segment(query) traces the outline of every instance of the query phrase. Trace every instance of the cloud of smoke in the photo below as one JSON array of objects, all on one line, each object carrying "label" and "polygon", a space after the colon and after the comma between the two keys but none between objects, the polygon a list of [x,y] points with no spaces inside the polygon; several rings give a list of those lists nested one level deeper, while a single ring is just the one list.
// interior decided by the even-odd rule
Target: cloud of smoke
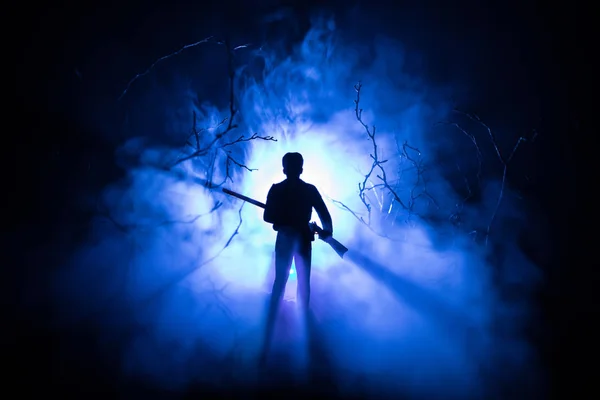
[{"label": "cloud of smoke", "polygon": [[[529,289],[536,281],[535,269],[518,250],[513,233],[501,228],[523,215],[506,200],[499,215],[493,241],[505,252],[504,260],[491,262],[489,247],[473,239],[472,231],[486,226],[497,199],[498,182],[485,180],[480,201],[465,206],[460,228],[451,217],[464,196],[455,189],[464,176],[474,177],[476,163],[468,162],[457,179],[448,178],[448,166],[435,158],[442,141],[446,152],[460,159],[476,159],[476,152],[464,152],[462,136],[435,128],[434,123],[448,119],[450,108],[444,97],[447,89],[429,86],[425,77],[406,74],[402,68],[407,54],[399,43],[383,38],[372,44],[368,57],[329,20],[316,20],[300,46],[283,58],[265,46],[258,50],[247,50],[246,56],[262,66],[260,75],[244,66],[236,71],[237,127],[202,156],[180,164],[176,172],[158,169],[182,156],[182,149],[148,144],[141,136],[124,143],[117,156],[118,161],[137,160],[124,179],[106,188],[98,205],[99,214],[91,226],[90,240],[56,279],[63,303],[68,306],[64,321],[95,320],[106,343],[119,343],[123,373],[178,391],[196,383],[252,385],[265,305],[272,281],[275,232],[263,222],[261,209],[200,185],[194,178],[208,179],[263,202],[271,185],[283,179],[281,157],[288,151],[300,151],[305,157],[304,179],[319,188],[334,219],[335,237],[351,249],[343,261],[321,241],[313,244],[312,306],[318,325],[322,369],[341,391],[383,394],[399,391],[421,397],[443,392],[446,398],[476,396],[503,378],[492,372],[501,368],[516,373],[531,360],[526,341],[518,332],[528,311],[527,302],[506,301],[500,294],[507,277]],[[230,111],[205,103],[199,104],[195,93],[177,89],[178,112],[172,112],[168,129],[186,139],[194,113],[199,127],[207,127],[199,140],[208,144],[223,127],[218,125]],[[372,208],[370,221],[358,189],[372,165],[373,143],[355,116],[353,86],[358,79],[364,83],[359,104],[365,124],[377,126],[378,157],[385,161],[387,178],[406,205],[414,200],[411,214],[381,186],[369,191],[366,200]],[[303,352],[298,335],[279,335],[278,352],[295,354]],[[274,137],[277,141],[254,139],[226,147],[225,151],[217,146],[254,134]],[[293,272],[285,296],[290,303],[296,298]],[[382,183],[377,169],[366,183],[368,187]],[[300,376],[299,366],[289,361],[283,369]],[[297,330],[289,314],[280,324]],[[228,157],[256,171],[249,171],[228,161]],[[422,161],[428,181],[424,182],[418,162]]]}]

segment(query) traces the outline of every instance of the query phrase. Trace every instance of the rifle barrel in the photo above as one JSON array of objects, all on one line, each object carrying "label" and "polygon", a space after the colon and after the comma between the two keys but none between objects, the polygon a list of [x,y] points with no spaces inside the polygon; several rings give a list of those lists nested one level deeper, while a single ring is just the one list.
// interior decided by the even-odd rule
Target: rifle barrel
[{"label": "rifle barrel", "polygon": [[258,201],[238,193],[222,187],[222,191],[226,194],[230,195],[247,202],[264,209],[267,206],[263,203]]}]

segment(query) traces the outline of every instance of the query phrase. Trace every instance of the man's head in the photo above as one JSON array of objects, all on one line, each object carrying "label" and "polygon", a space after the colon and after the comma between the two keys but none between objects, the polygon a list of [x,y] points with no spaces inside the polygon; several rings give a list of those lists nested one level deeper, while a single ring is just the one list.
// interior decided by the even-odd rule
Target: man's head
[{"label": "man's head", "polygon": [[284,155],[282,159],[283,171],[285,175],[289,178],[298,178],[302,174],[303,170],[303,158],[301,154],[296,152],[289,152]]}]

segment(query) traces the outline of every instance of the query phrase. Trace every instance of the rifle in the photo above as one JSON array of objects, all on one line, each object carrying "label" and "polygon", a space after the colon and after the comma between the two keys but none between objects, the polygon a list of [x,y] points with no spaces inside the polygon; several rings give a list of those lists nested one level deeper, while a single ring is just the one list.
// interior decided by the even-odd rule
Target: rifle
[{"label": "rifle", "polygon": [[[320,227],[314,222],[310,222],[309,225],[312,232],[318,234],[320,239],[332,247],[333,250],[342,258],[349,248],[347,248],[331,236],[324,237],[323,234],[324,230]],[[261,208],[266,208],[266,205],[263,203],[238,193],[222,187],[222,192],[247,202]]]}]

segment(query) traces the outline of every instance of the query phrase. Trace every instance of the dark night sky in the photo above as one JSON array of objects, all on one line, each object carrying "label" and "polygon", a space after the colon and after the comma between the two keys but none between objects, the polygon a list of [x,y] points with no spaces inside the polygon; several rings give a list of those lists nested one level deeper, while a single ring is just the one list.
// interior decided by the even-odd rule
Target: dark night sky
[{"label": "dark night sky", "polygon": [[[268,31],[257,22],[264,14],[281,10],[281,4],[292,7],[298,15],[299,40],[308,25],[308,13],[316,2],[283,1],[279,2],[262,0],[254,2],[221,1],[191,6],[168,2],[61,2],[34,10],[20,10],[16,18],[21,22],[10,35],[18,38],[16,49],[16,97],[9,100],[17,104],[16,114],[8,116],[16,130],[14,137],[15,151],[5,149],[5,181],[9,184],[4,199],[9,215],[8,233],[18,233],[8,239],[13,251],[3,252],[14,258],[15,279],[41,271],[30,262],[24,265],[19,253],[25,249],[41,249],[57,223],[82,219],[86,215],[71,215],[62,205],[69,194],[83,184],[75,166],[91,154],[106,163],[107,174],[89,185],[102,185],[119,173],[109,163],[116,137],[106,137],[105,132],[119,126],[119,113],[106,112],[107,119],[89,121],[90,111],[117,109],[113,104],[127,81],[157,58],[178,47],[212,34],[229,34],[241,41],[258,41],[279,27],[271,26]],[[587,267],[572,263],[575,222],[570,210],[575,209],[574,146],[584,134],[583,122],[588,106],[585,94],[591,69],[588,42],[591,25],[584,23],[584,12],[571,2],[557,5],[527,2],[438,2],[426,2],[401,8],[392,1],[323,2],[330,10],[343,10],[342,19],[362,21],[356,25],[355,35],[385,34],[402,40],[409,49],[438,48],[410,67],[421,69],[433,80],[444,82],[468,78],[479,91],[465,95],[471,103],[464,105],[484,114],[493,124],[510,113],[513,125],[538,126],[545,136],[539,143],[537,196],[553,227],[554,262],[547,266],[548,285],[541,302],[546,314],[545,330],[554,332],[545,336],[540,347],[556,375],[571,370],[582,346],[587,346],[591,333],[586,330],[586,317],[595,311],[590,308],[592,280],[581,279],[589,273]],[[42,322],[32,325],[29,317],[18,316],[16,325],[22,339],[16,343],[29,349],[21,359],[40,359],[40,365],[45,365],[44,348],[52,343],[51,339],[39,339]],[[58,162],[52,158],[52,150],[59,148],[68,156]],[[4,295],[18,295],[21,288],[14,284]],[[356,10],[347,4],[360,4],[361,18],[356,18]],[[76,69],[81,72],[84,80],[77,79]]]}]

